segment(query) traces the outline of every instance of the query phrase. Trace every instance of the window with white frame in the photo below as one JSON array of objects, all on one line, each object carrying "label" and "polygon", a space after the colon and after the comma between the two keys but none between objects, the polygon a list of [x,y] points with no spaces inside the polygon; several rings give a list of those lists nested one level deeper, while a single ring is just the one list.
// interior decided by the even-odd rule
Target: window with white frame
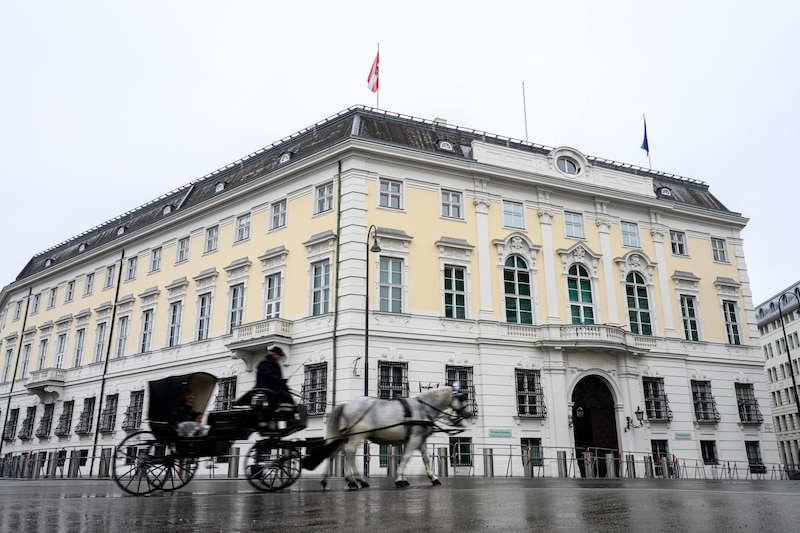
[{"label": "window with white frame", "polygon": [[15,305],[14,311],[13,318],[14,321],[18,320],[21,318],[22,306],[22,301],[18,301]]},{"label": "window with white frame", "polygon": [[540,376],[540,371],[531,369],[515,369],[516,392],[517,398],[517,413],[520,417],[533,418],[542,418],[546,416],[546,410]]},{"label": "window with white frame", "polygon": [[32,346],[31,344],[26,344],[23,346],[22,357],[22,362],[20,370],[19,377],[22,378],[28,377]]},{"label": "window with white frame", "polygon": [[113,432],[116,424],[119,394],[108,394],[106,398],[100,418],[98,426],[98,431],[108,433]]},{"label": "window with white frame", "polygon": [[64,334],[59,334],[56,341],[56,353],[55,368],[63,368],[64,356],[65,356],[67,341],[67,336],[64,332]]},{"label": "window with white frame", "polygon": [[140,352],[143,353],[150,351],[154,324],[154,313],[153,309],[148,309],[143,311],[142,316],[140,347]]},{"label": "window with white frame", "polygon": [[212,301],[212,297],[211,293],[205,293],[198,296],[198,302],[197,340],[204,340],[208,338],[210,333],[211,309]]},{"label": "window with white frame", "polygon": [[85,398],[83,410],[79,416],[78,422],[75,428],[75,434],[82,435],[90,434],[93,426],[94,411],[96,399],[94,396],[90,398]]},{"label": "window with white frame", "polygon": [[524,228],[523,205],[522,203],[513,201],[503,200],[502,204],[503,212],[503,226],[511,228]]},{"label": "window with white frame", "polygon": [[463,196],[461,192],[446,190],[441,190],[441,215],[446,218],[463,219],[462,209],[463,211]]},{"label": "window with white frame", "polygon": [[280,273],[267,276],[265,282],[266,287],[265,308],[265,318],[280,318],[282,295],[282,277]]},{"label": "window with white frame", "polygon": [[58,424],[54,431],[54,435],[59,436],[67,436],[70,432],[72,423],[74,408],[74,400],[68,400],[63,403],[62,411],[59,418]]},{"label": "window with white frame", "polygon": [[467,397],[464,407],[464,413],[471,413],[474,418],[478,415],[478,411],[476,399],[476,393],[473,378],[473,368],[468,366],[448,366],[446,368],[446,381],[448,385],[455,385],[457,382],[460,391],[466,393]]},{"label": "window with white frame", "polygon": [[117,340],[115,357],[121,357],[125,355],[129,326],[129,316],[122,316],[118,318],[117,327]]},{"label": "window with white frame", "polygon": [[91,295],[93,291],[93,288],[95,276],[94,273],[90,273],[85,276],[84,291],[83,295]]},{"label": "window with white frame", "polygon": [[103,288],[106,289],[113,287],[116,269],[116,265],[113,265],[106,268],[104,281]]},{"label": "window with white frame", "polygon": [[176,263],[187,262],[189,258],[190,244],[190,237],[184,237],[179,239],[177,243],[177,248]]},{"label": "window with white frame", "polygon": [[230,304],[229,327],[229,332],[232,332],[235,327],[239,326],[243,323],[244,307],[244,284],[238,284],[230,287]]},{"label": "window with white frame", "polygon": [[57,295],[58,289],[53,287],[50,291],[48,302],[48,309],[55,307],[57,299]]},{"label": "window with white frame", "polygon": [[720,417],[711,389],[711,385],[710,381],[702,380],[691,380],[691,387],[695,414],[697,422],[715,422],[719,421]]},{"label": "window with white frame", "polygon": [[250,213],[236,217],[235,234],[234,242],[240,242],[249,239],[250,235],[251,223],[251,217]]},{"label": "window with white frame", "polygon": [[378,398],[386,400],[409,397],[408,366],[407,362],[389,361],[378,361]]},{"label": "window with white frame", "polygon": [[329,313],[330,297],[330,262],[325,260],[312,264],[312,315],[316,316],[319,315]]},{"label": "window with white frame", "polygon": [[138,263],[138,256],[133,256],[128,259],[126,272],[125,277],[126,281],[135,279],[136,278]]},{"label": "window with white frame", "polygon": [[22,440],[26,440],[31,438],[33,434],[33,428],[36,412],[36,406],[29,406],[26,410],[26,416],[24,420],[23,418],[22,424],[17,436]]},{"label": "window with white frame", "polygon": [[506,321],[510,323],[533,324],[533,311],[531,285],[531,277],[526,263],[520,256],[512,255],[506,259],[503,272],[504,280],[504,297]]},{"label": "window with white frame", "polygon": [[333,182],[329,182],[316,187],[315,198],[316,202],[315,204],[316,214],[326,212],[332,210],[333,206]]},{"label": "window with white frame", "polygon": [[6,424],[3,429],[2,439],[6,441],[10,441],[14,439],[16,435],[16,433],[19,415],[19,408],[14,408],[16,409],[11,409],[8,413],[8,418]]},{"label": "window with white frame", "polygon": [[760,445],[758,441],[745,441],[745,446],[746,454],[748,459],[748,463],[752,465],[756,464],[761,465],[763,462],[760,451]]},{"label": "window with white frame", "polygon": [[232,409],[236,398],[237,382],[237,377],[230,377],[228,378],[221,378],[218,383],[218,390],[215,402],[214,410],[227,410]]},{"label": "window with white frame", "polygon": [[219,226],[212,226],[214,227],[207,228],[205,233],[204,248],[204,253],[209,253],[217,250],[218,246],[219,232]]},{"label": "window with white frame", "polygon": [[754,391],[754,385],[751,383],[735,383],[735,389],[739,414],[741,423],[748,424],[760,424],[763,420]]},{"label": "window with white frame", "polygon": [[86,328],[80,328],[76,330],[74,356],[73,367],[78,368],[82,363],[85,348]]},{"label": "window with white frame", "polygon": [[585,237],[582,217],[582,214],[573,212],[565,212],[564,216],[566,237],[583,238]]},{"label": "window with white frame", "polygon": [[150,256],[150,260],[149,271],[154,272],[159,271],[161,267],[162,253],[162,249],[163,248],[159,247],[152,250]]},{"label": "window with white frame", "polygon": [[715,238],[711,238],[712,255],[715,262],[729,263],[728,257],[726,241],[723,239]]},{"label": "window with white frame", "polygon": [[403,260],[398,258],[385,257],[381,257],[379,264],[379,310],[383,312],[400,313],[403,311],[402,299],[403,291]]},{"label": "window with white frame", "polygon": [[652,335],[652,326],[647,287],[642,276],[636,272],[631,272],[626,277],[626,285],[625,283],[627,305],[631,332],[638,335]]},{"label": "window with white frame", "polygon": [[402,182],[385,179],[379,179],[379,206],[382,207],[394,209],[402,209]]},{"label": "window with white frame", "polygon": [[699,339],[699,334],[697,314],[697,306],[695,297],[688,295],[680,295],[680,304],[685,340],[698,341]]},{"label": "window with white frame", "polygon": [[309,415],[320,415],[325,413],[327,402],[327,363],[319,363],[315,364],[310,364],[305,366],[305,372],[303,390],[303,394],[304,404]]},{"label": "window with white frame", "polygon": [[2,377],[2,382],[4,383],[9,381],[10,377],[11,364],[11,360],[13,356],[13,349],[9,347],[6,351],[6,355],[4,361]]},{"label": "window with white frame", "polygon": [[670,231],[670,238],[671,250],[673,255],[679,255],[683,256],[688,255],[687,249],[687,245],[686,236],[684,232]]},{"label": "window with white frame", "polygon": [[672,414],[665,390],[664,379],[657,377],[643,377],[642,381],[643,387],[645,406],[645,413],[649,421],[665,421],[672,420]]},{"label": "window with white frame", "polygon": [[638,247],[640,246],[638,225],[636,223],[626,222],[622,221],[620,225],[623,246],[632,247]]},{"label": "window with white frame", "polygon": [[180,331],[183,308],[183,301],[175,301],[170,304],[168,311],[169,322],[168,329],[168,347],[176,347],[180,342]]},{"label": "window with white frame", "polygon": [[140,429],[141,425],[143,412],[144,394],[144,390],[135,390],[130,392],[130,402],[125,414],[125,417],[122,423],[122,429],[127,431]]},{"label": "window with white frame", "polygon": [[40,342],[38,359],[37,366],[37,370],[41,370],[45,368],[46,361],[49,344],[48,338],[43,338]]},{"label": "window with white frame", "polygon": [[594,313],[591,280],[585,267],[579,264],[573,264],[569,269],[567,278],[571,320],[571,324],[594,324]]},{"label": "window with white frame", "polygon": [[701,454],[703,461],[705,465],[715,465],[719,464],[719,459],[717,453],[716,445],[716,441],[710,440],[701,440],[700,443],[701,450]]},{"label": "window with white frame", "polygon": [[270,230],[278,229],[286,226],[287,220],[287,200],[284,199],[273,203],[272,202],[271,209]]},{"label": "window with white frame", "polygon": [[35,433],[36,437],[41,439],[50,436],[54,413],[55,403],[48,403],[44,405],[43,415],[40,421],[40,423]]},{"label": "window with white frame", "polygon": [[33,300],[31,314],[35,314],[39,312],[40,305],[41,299],[41,294],[37,294],[33,296]]},{"label": "window with white frame", "polygon": [[723,300],[723,313],[727,336],[728,344],[736,345],[740,345],[741,343],[740,327],[738,319],[738,307],[736,302],[731,300]]},{"label": "window with white frame", "polygon": [[94,353],[93,362],[97,363],[102,361],[104,356],[105,340],[106,336],[107,322],[99,322],[96,327],[95,336]]},{"label": "window with white frame", "polygon": [[73,281],[69,281],[66,286],[65,303],[68,302],[72,301],[74,298],[74,294],[75,282]]},{"label": "window with white frame", "polygon": [[466,274],[466,270],[464,267],[451,265],[444,265],[444,303],[445,317],[449,318],[466,319],[466,286],[465,282]]}]

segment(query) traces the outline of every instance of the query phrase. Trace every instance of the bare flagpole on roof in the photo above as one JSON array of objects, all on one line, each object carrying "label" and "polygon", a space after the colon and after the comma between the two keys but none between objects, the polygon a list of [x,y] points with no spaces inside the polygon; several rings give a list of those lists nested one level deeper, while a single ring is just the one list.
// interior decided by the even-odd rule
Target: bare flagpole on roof
[{"label": "bare flagpole on roof", "polygon": [[526,102],[525,89],[525,85],[523,80],[522,85],[523,106],[524,114],[525,135],[525,139],[527,143],[528,141],[528,135],[527,112]]}]

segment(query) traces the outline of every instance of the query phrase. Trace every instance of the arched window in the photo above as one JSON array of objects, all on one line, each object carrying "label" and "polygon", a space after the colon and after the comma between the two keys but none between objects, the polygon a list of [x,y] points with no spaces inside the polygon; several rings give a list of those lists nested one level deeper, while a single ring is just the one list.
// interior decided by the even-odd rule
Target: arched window
[{"label": "arched window", "polygon": [[570,306],[571,320],[572,324],[594,324],[594,314],[591,281],[587,271],[582,265],[574,264],[569,268],[568,275],[568,287]]},{"label": "arched window", "polygon": [[626,278],[626,291],[630,328],[633,333],[643,335],[652,335],[652,329],[647,290],[644,280],[640,274],[636,272],[630,272]]},{"label": "arched window", "polygon": [[510,256],[504,263],[504,289],[506,321],[510,323],[533,324],[531,285],[530,274],[526,262],[518,256]]}]

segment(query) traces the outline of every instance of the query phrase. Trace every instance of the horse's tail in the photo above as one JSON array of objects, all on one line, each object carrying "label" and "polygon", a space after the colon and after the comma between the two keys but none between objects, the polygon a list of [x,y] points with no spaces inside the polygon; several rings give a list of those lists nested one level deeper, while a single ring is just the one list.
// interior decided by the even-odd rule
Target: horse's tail
[{"label": "horse's tail", "polygon": [[345,428],[342,424],[342,417],[345,404],[342,403],[334,407],[329,417],[328,418],[326,430],[326,441],[336,439],[341,436],[343,431]]},{"label": "horse's tail", "polygon": [[341,436],[343,428],[340,424],[344,404],[340,404],[334,408],[329,417],[326,430],[326,438],[324,444],[316,446],[309,450],[307,455],[302,459],[302,465],[304,469],[312,470],[319,466],[324,460],[329,458],[339,452],[346,442],[346,438]]}]

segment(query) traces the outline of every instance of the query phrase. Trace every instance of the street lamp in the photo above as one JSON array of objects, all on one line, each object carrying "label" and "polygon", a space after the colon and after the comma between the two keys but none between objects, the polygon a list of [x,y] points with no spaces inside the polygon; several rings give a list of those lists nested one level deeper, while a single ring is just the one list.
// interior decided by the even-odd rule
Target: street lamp
[{"label": "street lamp", "polygon": [[[377,229],[375,225],[371,225],[368,230],[366,239],[365,266],[366,287],[365,294],[365,310],[364,353],[364,395],[369,396],[369,365],[368,361],[369,345],[369,298],[370,290],[369,275],[371,268],[369,262],[369,252],[381,252],[381,249],[377,242]],[[369,445],[366,439],[364,441],[364,475],[369,476]],[[373,239],[373,243],[370,248],[369,244],[370,235]]]},{"label": "street lamp", "polygon": [[798,398],[798,392],[794,369],[792,366],[792,361],[787,334],[786,332],[781,301],[788,301],[788,296],[791,295],[798,301],[798,311],[800,314],[800,288],[796,287],[793,291],[787,291],[780,295],[777,300],[780,319],[788,361],[789,368],[792,381],[792,385],[794,396],[795,404],[798,411],[798,416],[800,416],[800,398]]},{"label": "street lamp", "polygon": [[636,419],[638,420],[638,425],[635,425],[631,417],[626,417],[626,426],[625,430],[626,432],[630,429],[637,429],[643,427],[643,423],[644,413],[640,406],[637,406],[637,410],[635,412]]}]

